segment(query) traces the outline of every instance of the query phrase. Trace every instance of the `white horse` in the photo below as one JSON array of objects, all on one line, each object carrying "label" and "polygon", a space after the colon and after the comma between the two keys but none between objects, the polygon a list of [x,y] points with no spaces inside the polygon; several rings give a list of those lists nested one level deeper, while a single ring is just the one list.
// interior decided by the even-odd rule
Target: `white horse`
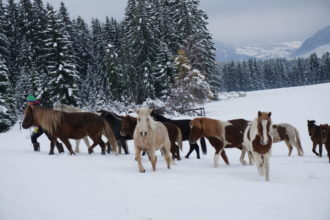
[{"label": "white horse", "polygon": [[133,136],[134,140],[135,152],[135,158],[138,163],[138,168],[140,172],[145,172],[144,168],[141,161],[141,152],[143,151],[147,152],[148,155],[151,162],[153,171],[157,170],[156,169],[156,164],[157,158],[154,151],[161,149],[167,164],[168,169],[170,169],[170,165],[172,161],[171,159],[170,152],[171,145],[169,137],[167,128],[160,122],[155,121],[149,114],[153,111],[149,109],[141,109],[136,111],[137,115],[137,124],[135,128]]},{"label": "white horse", "polygon": [[273,127],[273,143],[275,143],[283,141],[285,142],[289,150],[288,156],[292,156],[291,155],[293,149],[292,145],[293,146],[297,149],[298,155],[299,156],[303,156],[304,154],[301,144],[299,133],[297,129],[293,126],[290,124],[286,123],[282,123],[280,124],[274,124]]},{"label": "white horse", "polygon": [[[53,109],[56,110],[68,112],[85,112],[85,111],[79,108],[73,106],[60,103],[56,103],[53,105]],[[81,139],[77,139],[76,142],[75,152],[78,153],[80,152],[79,147]],[[89,142],[88,137],[84,137],[86,138],[83,138],[84,142],[88,149],[91,146]]]},{"label": "white horse", "polygon": [[258,117],[254,121],[250,122],[245,130],[244,135],[244,146],[249,153],[250,160],[251,156],[255,162],[259,172],[260,176],[265,176],[265,180],[269,182],[269,162],[271,154],[271,150],[273,139],[272,122],[270,117],[272,112],[267,113],[258,111]]}]

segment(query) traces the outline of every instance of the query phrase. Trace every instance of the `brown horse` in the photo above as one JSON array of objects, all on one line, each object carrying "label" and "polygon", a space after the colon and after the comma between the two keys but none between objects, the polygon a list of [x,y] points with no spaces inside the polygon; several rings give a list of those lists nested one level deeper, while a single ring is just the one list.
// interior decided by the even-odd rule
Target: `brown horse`
[{"label": "brown horse", "polygon": [[321,124],[320,126],[322,142],[325,143],[325,146],[328,153],[329,162],[330,164],[330,126],[327,124]]},{"label": "brown horse", "polygon": [[273,137],[272,138],[273,133],[272,129],[271,112],[267,113],[258,111],[258,117],[247,126],[244,133],[244,147],[249,151],[249,157],[253,156],[253,159],[256,163],[260,176],[265,176],[265,180],[269,182],[269,162],[271,154],[271,150]]},{"label": "brown horse", "polygon": [[[315,124],[315,120],[307,120],[308,123],[307,123],[309,135],[313,143],[313,145],[312,152],[317,155],[317,156],[322,157],[322,146],[324,143],[323,141],[322,143],[321,131],[320,126],[319,126]],[[319,145],[319,153],[316,152],[316,146]]]},{"label": "brown horse", "polygon": [[303,150],[301,144],[299,133],[297,129],[293,126],[291,124],[285,123],[280,123],[282,124],[277,124],[273,125],[273,143],[275,143],[283,141],[285,142],[289,150],[288,156],[292,156],[291,155],[293,149],[293,145],[297,150],[298,154],[298,156],[303,156]]},{"label": "brown horse", "polygon": [[102,147],[102,154],[105,154],[105,145],[101,138],[103,133],[113,145],[117,148],[117,143],[113,133],[108,123],[99,116],[95,114],[87,112],[83,112],[71,113],[59,111],[38,107],[34,107],[28,106],[25,110],[25,115],[22,126],[26,129],[32,126],[40,126],[50,134],[51,138],[51,148],[49,154],[54,154],[54,145],[57,137],[65,144],[71,155],[75,154],[68,139],[73,139],[77,140],[88,136],[92,139],[94,143],[88,149],[89,153],[92,153],[95,146],[98,144]]},{"label": "brown horse", "polygon": [[[171,149],[172,157],[173,161],[174,159],[181,160],[180,153],[179,149],[180,150],[182,150],[182,136],[181,131],[178,126],[170,122],[164,122],[163,124],[165,125],[168,131],[169,136],[171,144]],[[134,117],[128,115],[126,116],[122,116],[121,126],[120,133],[122,136],[129,137],[133,140],[133,134],[137,123],[137,119]],[[175,143],[177,141],[178,145]]]},{"label": "brown horse", "polygon": [[244,160],[244,155],[246,151],[243,151],[244,149],[242,145],[243,141],[243,134],[246,127],[249,121],[242,119],[238,119],[227,121],[223,121],[207,118],[202,117],[200,118],[196,118],[191,121],[191,126],[190,141],[193,143],[197,141],[200,137],[206,137],[215,149],[214,166],[217,167],[219,155],[220,153],[226,164],[229,164],[228,159],[223,148],[237,148],[242,150],[240,161],[242,165],[246,165],[246,162]]}]

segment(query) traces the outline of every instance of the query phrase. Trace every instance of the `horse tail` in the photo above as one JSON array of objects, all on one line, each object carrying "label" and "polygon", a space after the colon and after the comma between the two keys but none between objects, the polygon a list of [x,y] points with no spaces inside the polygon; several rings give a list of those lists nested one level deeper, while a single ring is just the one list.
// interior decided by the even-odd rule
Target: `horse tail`
[{"label": "horse tail", "polygon": [[202,151],[204,155],[207,154],[207,149],[205,139],[204,137],[201,137],[200,142]]},{"label": "horse tail", "polygon": [[177,132],[178,130],[177,137],[177,142],[180,150],[182,151],[182,134],[181,129],[177,127]]},{"label": "horse tail", "polygon": [[118,148],[117,141],[113,132],[108,122],[104,119],[103,120],[104,124],[103,133],[107,138],[111,145],[113,150],[116,153],[114,154],[118,154]]},{"label": "horse tail", "polygon": [[302,155],[301,156],[305,155],[304,154],[301,144],[300,137],[298,130],[295,128],[295,132],[297,141],[298,148],[300,149]]}]

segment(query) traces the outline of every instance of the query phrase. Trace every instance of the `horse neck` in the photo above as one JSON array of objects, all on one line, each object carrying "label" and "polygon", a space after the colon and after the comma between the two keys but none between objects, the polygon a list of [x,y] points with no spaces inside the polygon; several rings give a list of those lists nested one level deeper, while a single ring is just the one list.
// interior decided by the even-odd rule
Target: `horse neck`
[{"label": "horse neck", "polygon": [[39,107],[35,107],[34,110],[34,119],[37,123],[40,126],[51,134],[55,131],[60,124],[62,120],[63,114],[62,116],[62,112],[58,111],[55,111],[51,109],[46,109]]},{"label": "horse neck", "polygon": [[155,120],[163,122],[167,122],[172,120],[170,119],[169,119],[163,116],[158,114],[154,114],[154,116],[153,116]]}]

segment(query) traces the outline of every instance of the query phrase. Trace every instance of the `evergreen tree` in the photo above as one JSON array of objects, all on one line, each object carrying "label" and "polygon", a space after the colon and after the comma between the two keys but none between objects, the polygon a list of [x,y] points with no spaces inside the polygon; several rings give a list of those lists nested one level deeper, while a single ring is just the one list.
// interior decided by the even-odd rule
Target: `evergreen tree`
[{"label": "evergreen tree", "polygon": [[79,80],[76,69],[76,65],[72,61],[72,55],[70,50],[72,43],[63,21],[59,15],[55,13],[52,7],[48,3],[47,8],[47,27],[45,31],[46,39],[45,41],[47,53],[46,57],[48,73],[47,78],[45,78],[42,96],[44,101],[49,105],[51,105],[56,102],[60,102],[66,104],[75,105],[79,104],[78,87],[78,82]]}]

